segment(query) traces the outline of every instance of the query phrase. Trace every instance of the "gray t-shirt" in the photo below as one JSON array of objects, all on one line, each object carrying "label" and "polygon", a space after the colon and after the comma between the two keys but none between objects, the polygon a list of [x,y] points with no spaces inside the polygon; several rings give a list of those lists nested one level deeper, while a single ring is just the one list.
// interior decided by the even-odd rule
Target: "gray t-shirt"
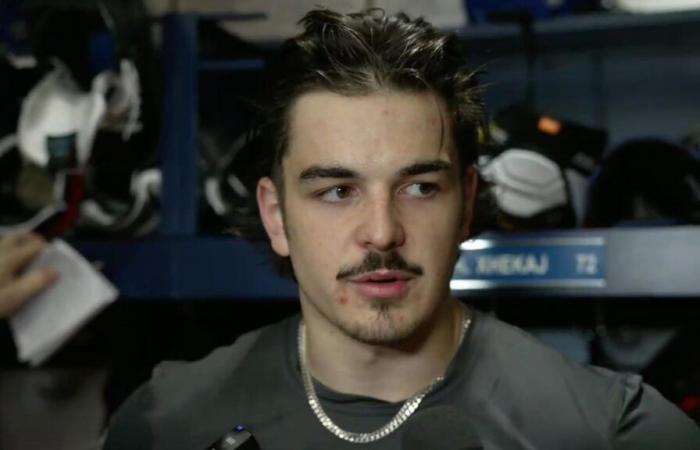
[{"label": "gray t-shirt", "polygon": [[[700,450],[700,430],[695,423],[636,375],[625,375],[572,362],[521,330],[475,311],[472,325],[441,383],[425,398],[420,408],[438,405],[452,405],[464,412],[474,426],[487,450],[554,450],[655,449]],[[298,367],[296,340],[299,317],[295,316],[240,337],[233,345],[218,349],[202,360],[192,363],[165,363],[156,368],[152,379],[130,397],[112,419],[104,450],[202,450],[237,425],[245,425],[253,434],[263,450],[400,450],[401,429],[371,444],[352,444],[341,440],[324,429],[308,406]],[[402,404],[334,392],[317,383],[317,392],[327,413],[340,427],[350,431],[368,432],[380,427],[392,418]]]}]

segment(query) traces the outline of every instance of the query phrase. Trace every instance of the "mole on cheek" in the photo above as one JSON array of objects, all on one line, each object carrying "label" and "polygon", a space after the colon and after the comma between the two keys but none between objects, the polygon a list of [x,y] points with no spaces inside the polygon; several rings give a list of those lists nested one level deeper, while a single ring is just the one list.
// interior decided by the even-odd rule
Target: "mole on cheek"
[{"label": "mole on cheek", "polygon": [[338,298],[338,303],[342,305],[346,305],[348,301],[347,297],[343,296],[342,296]]}]

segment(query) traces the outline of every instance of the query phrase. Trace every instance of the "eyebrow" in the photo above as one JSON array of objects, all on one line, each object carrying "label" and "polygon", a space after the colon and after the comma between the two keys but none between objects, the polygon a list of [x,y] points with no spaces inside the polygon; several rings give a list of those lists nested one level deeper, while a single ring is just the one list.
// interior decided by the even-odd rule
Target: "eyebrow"
[{"label": "eyebrow", "polygon": [[[298,178],[303,181],[312,181],[318,179],[325,178],[344,179],[361,178],[358,173],[348,168],[336,166],[319,166],[315,165],[303,170]],[[427,173],[445,171],[450,171],[453,166],[448,162],[441,160],[430,160],[426,161],[420,161],[404,168],[398,172],[401,177],[408,177]]]},{"label": "eyebrow", "polygon": [[343,167],[329,166],[331,167],[312,166],[302,171],[299,177],[301,181],[310,181],[321,178],[357,178],[358,174],[351,170]]},{"label": "eyebrow", "polygon": [[432,172],[449,171],[452,169],[452,165],[446,161],[440,160],[431,160],[429,161],[422,161],[418,162],[400,170],[399,173],[402,177],[413,176]]}]

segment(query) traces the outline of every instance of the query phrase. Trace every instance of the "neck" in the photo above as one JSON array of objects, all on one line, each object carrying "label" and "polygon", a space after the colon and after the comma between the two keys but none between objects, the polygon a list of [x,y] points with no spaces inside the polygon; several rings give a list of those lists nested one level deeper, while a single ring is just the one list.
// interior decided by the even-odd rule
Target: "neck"
[{"label": "neck", "polygon": [[359,341],[349,336],[325,320],[308,320],[308,316],[314,313],[304,310],[306,342],[306,359],[307,369],[312,376],[328,387],[338,392],[366,396],[392,402],[403,401],[426,388],[438,377],[443,375],[458,349],[462,332],[463,308],[455,298],[448,298],[435,312],[434,316],[408,338],[399,342],[386,345],[375,345]]}]

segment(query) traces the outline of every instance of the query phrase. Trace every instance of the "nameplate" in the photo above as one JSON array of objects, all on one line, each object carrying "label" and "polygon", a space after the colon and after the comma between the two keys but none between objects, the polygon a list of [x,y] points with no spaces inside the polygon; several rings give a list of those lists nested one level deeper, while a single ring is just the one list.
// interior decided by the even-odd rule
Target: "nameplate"
[{"label": "nameplate", "polygon": [[475,239],[462,243],[460,256],[450,285],[452,290],[486,289],[497,287],[543,287],[602,288],[606,286],[606,243],[603,237],[551,237],[553,238]]}]

